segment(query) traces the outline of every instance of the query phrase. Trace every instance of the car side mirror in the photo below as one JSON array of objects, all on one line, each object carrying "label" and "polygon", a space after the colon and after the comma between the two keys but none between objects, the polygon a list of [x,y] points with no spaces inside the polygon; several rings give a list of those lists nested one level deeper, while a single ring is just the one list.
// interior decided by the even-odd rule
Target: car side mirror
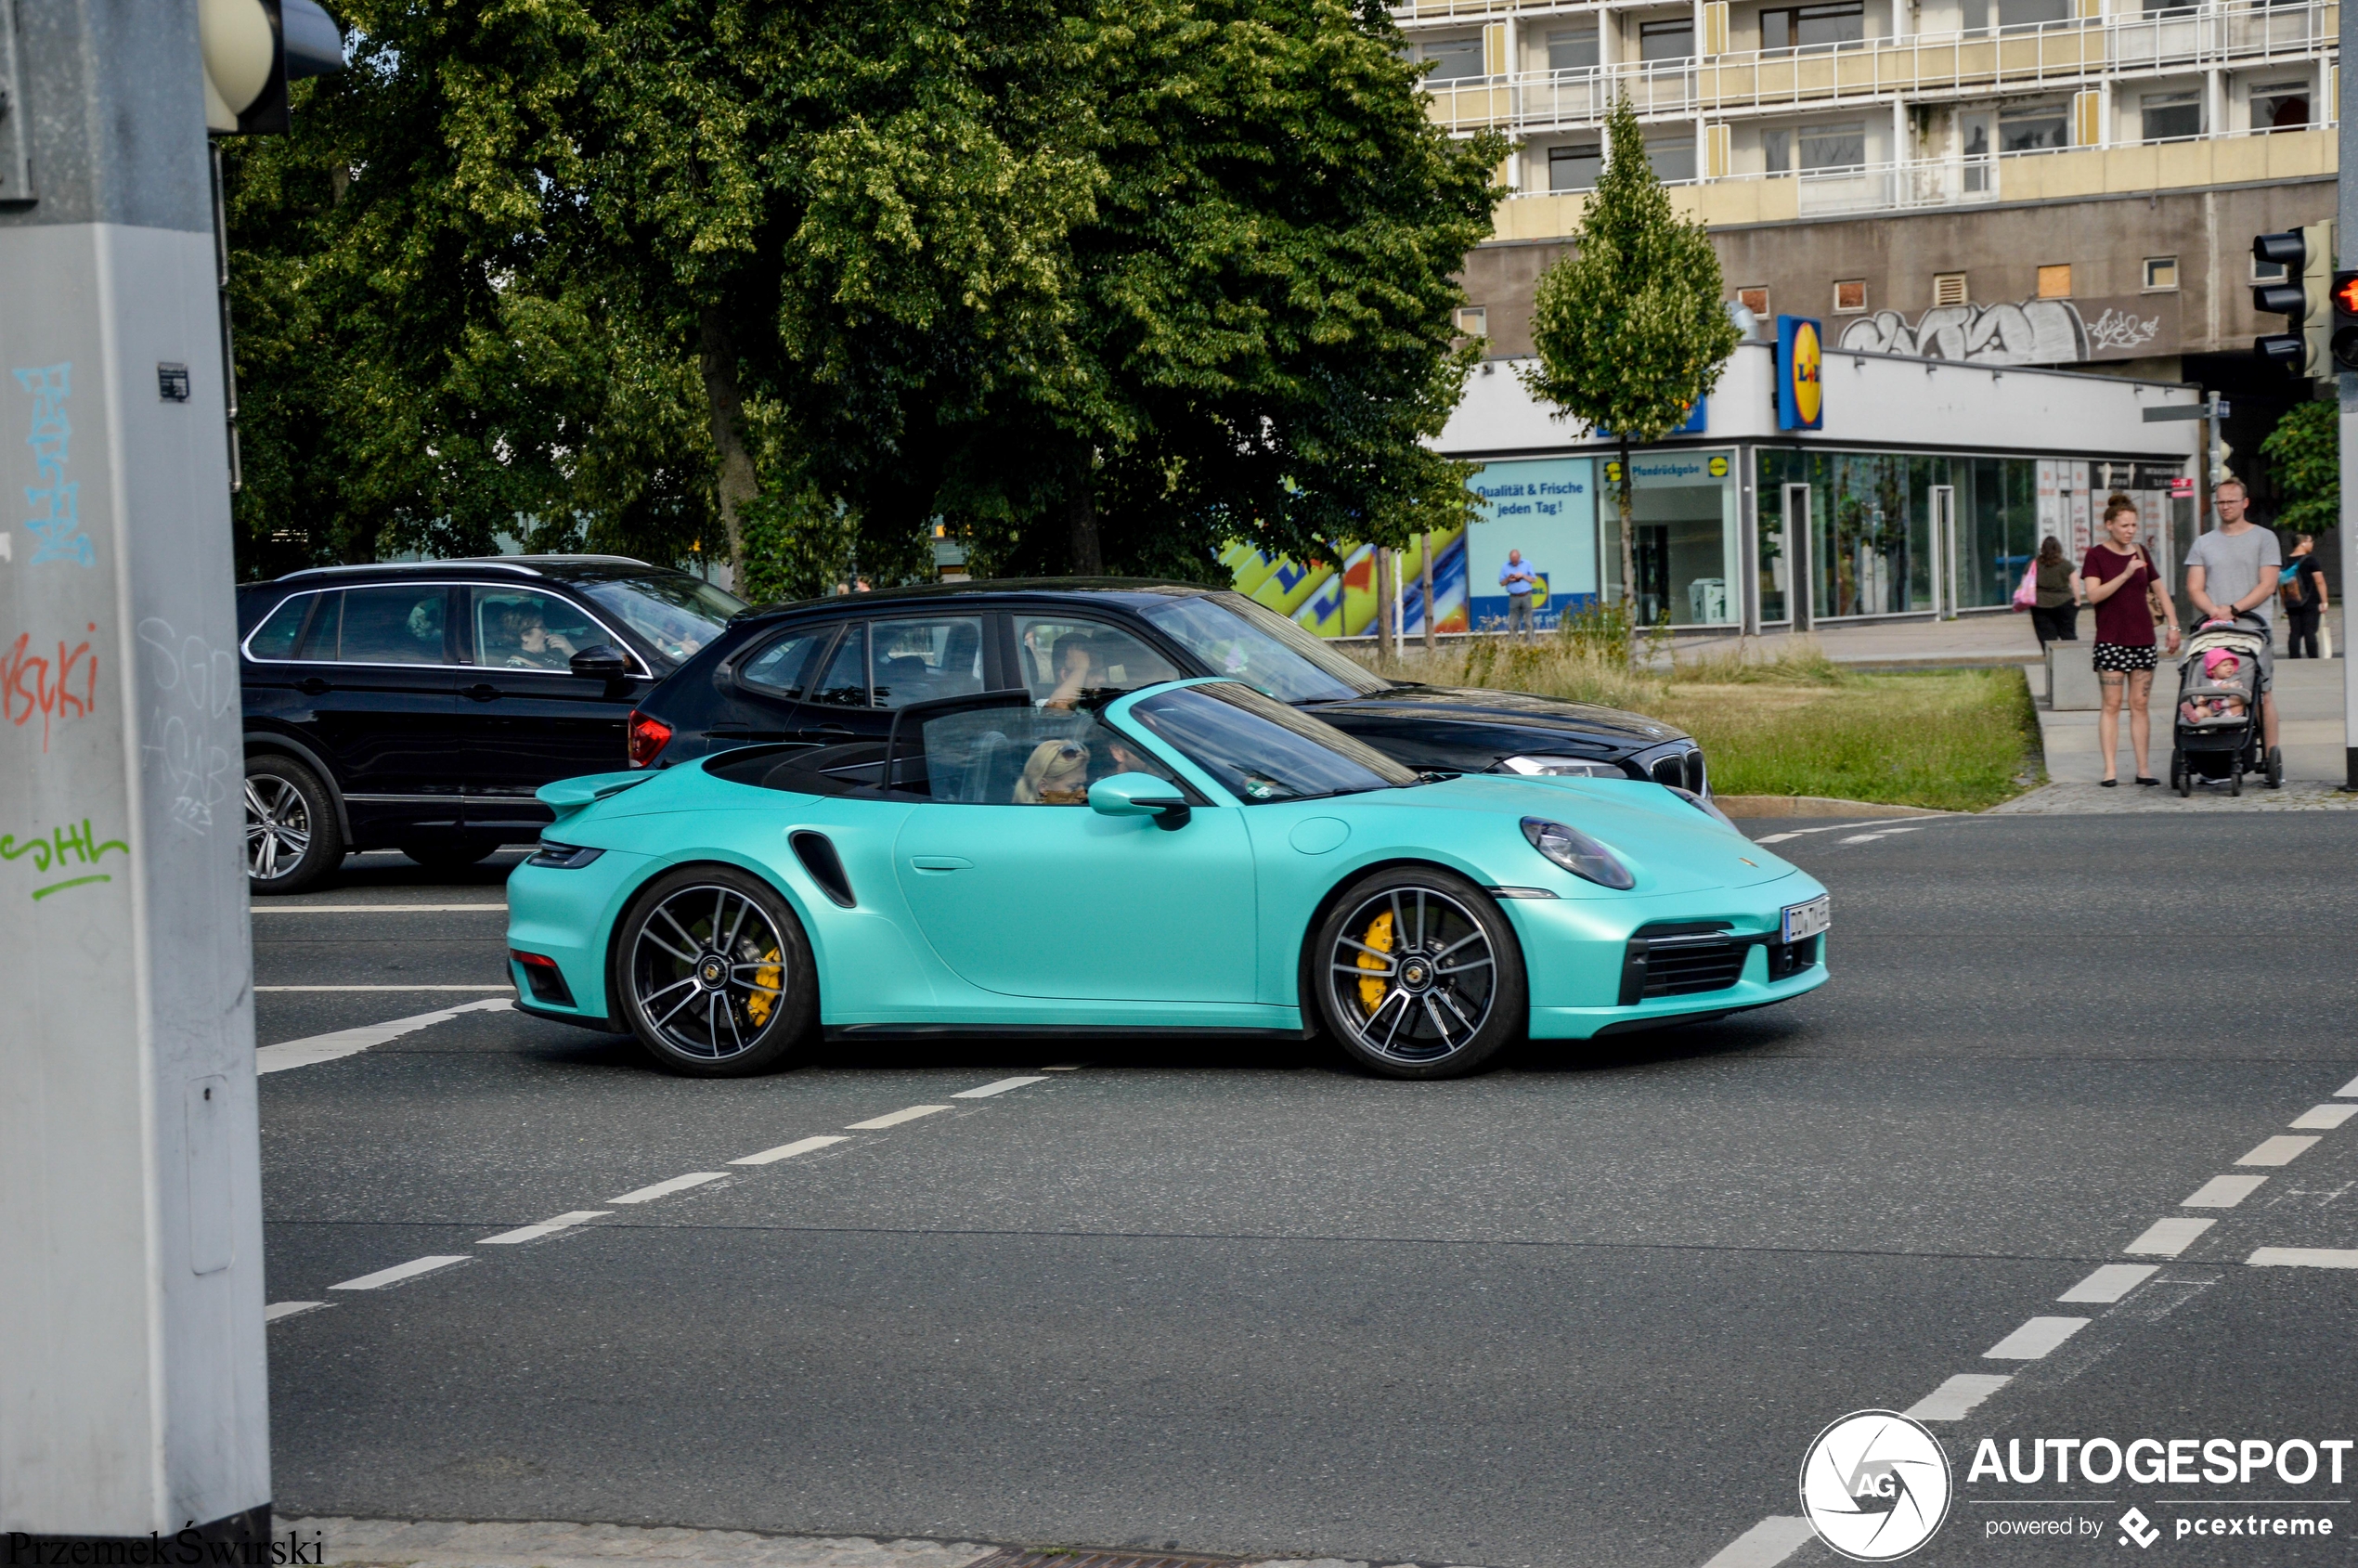
[{"label": "car side mirror", "polygon": [[626,677],[629,671],[628,659],[623,652],[608,644],[597,644],[578,651],[570,656],[569,668],[573,674],[586,678],[611,680]]},{"label": "car side mirror", "polygon": [[1099,814],[1119,817],[1152,816],[1164,830],[1185,826],[1191,814],[1190,807],[1174,784],[1150,774],[1134,771],[1110,775],[1089,785],[1088,803]]}]

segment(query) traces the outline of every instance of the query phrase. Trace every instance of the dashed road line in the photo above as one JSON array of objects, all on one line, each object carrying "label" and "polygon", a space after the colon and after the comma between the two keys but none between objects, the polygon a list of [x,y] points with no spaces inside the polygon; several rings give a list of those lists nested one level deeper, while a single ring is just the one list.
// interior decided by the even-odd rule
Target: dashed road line
[{"label": "dashed road line", "polygon": [[2116,1303],[2158,1271],[2159,1265],[2114,1263],[2100,1266],[2056,1300],[2064,1303]]},{"label": "dashed road line", "polygon": [[2012,1380],[2012,1374],[1961,1374],[1952,1376],[1930,1394],[1901,1413],[1914,1419],[1946,1421],[1960,1419]]},{"label": "dashed road line", "polygon": [[2336,1097],[2350,1097],[2358,1096],[2358,1078],[2354,1078],[2336,1092]]},{"label": "dashed road line", "polygon": [[497,1011],[511,1007],[511,1000],[503,996],[462,1004],[425,1014],[260,1047],[256,1053],[256,1072],[262,1074],[311,1065],[356,1054],[401,1036],[455,1017],[465,1013]]},{"label": "dashed road line", "polygon": [[507,1245],[521,1244],[576,1228],[590,1221],[607,1216],[610,1211],[577,1211],[559,1215],[549,1220],[478,1239],[476,1245]]},{"label": "dashed road line", "polygon": [[333,1290],[357,1291],[377,1289],[445,1268],[472,1262],[468,1255],[429,1255],[328,1287]]},{"label": "dashed road line", "polygon": [[821,1148],[849,1141],[843,1136],[831,1134],[808,1137],[729,1161],[732,1165],[757,1166],[773,1163]]},{"label": "dashed road line", "polygon": [[1807,1519],[1796,1516],[1768,1516],[1752,1527],[1708,1561],[1703,1568],[1776,1568],[1817,1534]]},{"label": "dashed road line", "polygon": [[2358,1116],[2358,1105],[2320,1104],[2313,1108],[2288,1124],[2293,1129],[2334,1130],[2339,1128],[2354,1116]]},{"label": "dashed road line", "polygon": [[266,1307],[265,1318],[266,1324],[277,1322],[280,1320],[327,1307],[330,1303],[323,1302],[283,1302],[270,1304]]},{"label": "dashed road line", "polygon": [[2088,1325],[2091,1318],[2041,1315],[2033,1317],[1984,1354],[1983,1359],[2041,1360]]},{"label": "dashed road line", "polygon": [[2268,1180],[2266,1176],[2223,1174],[2213,1178],[2180,1202],[2182,1207],[2226,1209],[2235,1207]]},{"label": "dashed road line", "polygon": [[687,1173],[647,1186],[607,1200],[610,1204],[634,1206],[653,1201],[671,1194],[723,1179],[726,1172],[703,1172]]},{"label": "dashed road line", "polygon": [[949,1097],[955,1099],[978,1099],[994,1096],[1020,1087],[1048,1081],[1043,1076],[1021,1076],[999,1080],[975,1088],[955,1093]]},{"label": "dashed road line", "polygon": [[944,1105],[920,1105],[908,1108],[849,1125],[846,1131],[878,1131],[887,1129],[926,1116],[950,1110],[954,1108]]},{"label": "dashed road line", "polygon": [[2175,1258],[2217,1222],[2210,1218],[2168,1217],[2157,1221],[2123,1250],[2128,1254]]},{"label": "dashed road line", "polygon": [[2242,1166],[2283,1167],[2320,1141],[2318,1137],[2278,1134],[2266,1139],[2235,1162]]},{"label": "dashed road line", "polygon": [[1757,845],[1770,845],[1810,835],[1866,827],[1886,827],[1893,831],[1917,831],[1915,826],[1896,826],[1907,819],[1883,819],[1851,823],[1838,823],[1818,827],[1790,830],[1766,836],[1753,840]]},{"label": "dashed road line", "polygon": [[2250,1266],[2289,1266],[2342,1269],[2358,1269],[2358,1250],[2264,1247],[2255,1251],[2247,1261]]}]

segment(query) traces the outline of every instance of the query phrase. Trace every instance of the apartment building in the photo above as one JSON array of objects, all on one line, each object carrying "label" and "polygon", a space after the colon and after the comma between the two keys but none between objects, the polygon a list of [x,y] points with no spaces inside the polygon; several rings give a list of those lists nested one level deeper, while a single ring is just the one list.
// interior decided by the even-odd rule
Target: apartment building
[{"label": "apartment building", "polygon": [[1514,139],[1494,239],[1467,258],[1465,328],[1502,357],[1529,354],[1529,305],[1538,275],[1562,252],[1603,162],[1602,118],[1626,93],[1645,126],[1648,157],[1683,210],[1709,226],[1730,292],[1764,320],[1782,312],[1820,318],[1827,347],[2198,382],[2240,399],[2227,430],[2240,466],[2298,388],[2254,367],[2249,339],[2276,326],[2250,310],[2250,236],[2334,215],[2337,6],[2328,0],[1417,0],[1393,11],[1416,58],[1435,62],[1426,84],[1436,120],[1459,133],[1493,126]]}]

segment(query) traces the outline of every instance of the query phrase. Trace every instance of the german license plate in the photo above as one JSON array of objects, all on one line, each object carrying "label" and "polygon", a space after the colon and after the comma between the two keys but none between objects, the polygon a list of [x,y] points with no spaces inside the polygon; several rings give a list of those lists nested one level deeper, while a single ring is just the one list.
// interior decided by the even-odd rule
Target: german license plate
[{"label": "german license plate", "polygon": [[1824,933],[1831,926],[1830,895],[1822,895],[1807,902],[1784,907],[1782,911],[1782,940],[1788,944]]}]

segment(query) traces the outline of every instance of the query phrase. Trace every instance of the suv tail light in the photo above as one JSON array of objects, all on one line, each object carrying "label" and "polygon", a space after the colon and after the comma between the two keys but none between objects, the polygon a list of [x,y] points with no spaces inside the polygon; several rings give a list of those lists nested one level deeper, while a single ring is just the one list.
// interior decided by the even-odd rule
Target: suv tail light
[{"label": "suv tail light", "polygon": [[673,732],[671,727],[635,709],[630,713],[628,724],[628,753],[629,765],[636,768],[649,766],[667,744]]}]

